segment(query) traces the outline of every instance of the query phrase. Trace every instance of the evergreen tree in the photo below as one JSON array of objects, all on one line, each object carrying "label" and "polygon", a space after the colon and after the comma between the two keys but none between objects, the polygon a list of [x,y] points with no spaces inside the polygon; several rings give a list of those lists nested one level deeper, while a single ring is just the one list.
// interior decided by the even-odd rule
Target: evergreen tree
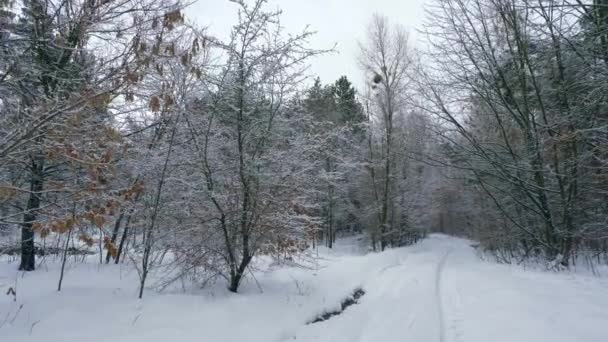
[{"label": "evergreen tree", "polygon": [[360,126],[356,126],[363,123],[366,119],[361,105],[356,98],[356,90],[346,76],[342,76],[334,83],[333,90],[337,111],[339,112],[341,123],[352,125],[359,131],[361,130]]}]

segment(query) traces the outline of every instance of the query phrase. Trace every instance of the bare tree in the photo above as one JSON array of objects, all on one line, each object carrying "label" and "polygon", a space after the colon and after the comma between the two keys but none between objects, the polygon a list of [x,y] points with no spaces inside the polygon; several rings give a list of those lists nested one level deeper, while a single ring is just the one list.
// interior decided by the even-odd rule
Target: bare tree
[{"label": "bare tree", "polygon": [[[176,2],[116,0],[112,1],[31,0],[23,2],[21,13],[15,14],[8,27],[10,34],[3,36],[2,62],[0,80],[0,91],[2,111],[2,131],[0,135],[0,159],[5,167],[26,169],[27,189],[18,184],[10,185],[19,192],[27,194],[22,212],[22,270],[33,270],[35,266],[34,229],[40,221],[47,221],[55,215],[49,211],[52,198],[49,193],[68,192],[60,189],[46,189],[46,180],[61,180],[70,163],[79,163],[83,168],[96,169],[95,163],[107,165],[112,161],[110,153],[101,158],[104,143],[92,136],[106,132],[108,138],[115,135],[112,104],[122,95],[129,97],[129,88],[138,82],[141,74],[150,60],[145,58],[139,41],[153,30],[154,22],[163,21],[164,26],[172,24],[171,12],[180,9]],[[85,186],[92,186],[90,182],[84,182]]]},{"label": "bare tree", "polygon": [[[410,80],[409,71],[411,67],[411,53],[408,47],[408,36],[403,28],[390,26],[387,17],[375,15],[369,27],[367,40],[361,47],[360,64],[371,84],[373,98],[371,99],[372,109],[370,117],[373,123],[378,125],[378,129],[381,136],[381,152],[379,161],[373,160],[368,160],[373,185],[378,196],[379,203],[378,218],[380,246],[383,251],[389,243],[389,235],[394,227],[390,227],[390,209],[394,195],[391,191],[394,185],[395,149],[395,117],[405,114],[406,102]],[[377,168],[375,164],[379,162],[383,164],[382,168]]]},{"label": "bare tree", "polygon": [[595,228],[581,228],[594,226],[605,219],[589,211],[594,196],[605,197],[605,184],[595,180],[605,169],[597,152],[597,137],[594,132],[602,131],[605,120],[599,113],[605,105],[605,97],[588,102],[605,81],[606,69],[602,59],[601,46],[591,42],[601,41],[603,32],[598,21],[598,4],[563,1],[558,2],[507,0],[477,1],[441,0],[432,8],[433,20],[427,31],[433,49],[429,68],[422,75],[421,92],[428,102],[427,111],[446,124],[443,137],[453,165],[465,170],[494,204],[505,221],[502,230],[519,234],[503,234],[496,232],[494,241],[489,244],[512,248],[526,256],[543,253],[545,258],[567,266],[573,259],[577,244],[600,237]]}]

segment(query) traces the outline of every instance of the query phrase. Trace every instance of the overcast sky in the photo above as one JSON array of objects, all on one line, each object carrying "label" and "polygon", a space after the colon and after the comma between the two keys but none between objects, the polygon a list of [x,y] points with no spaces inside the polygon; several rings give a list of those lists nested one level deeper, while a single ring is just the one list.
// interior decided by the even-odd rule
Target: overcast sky
[{"label": "overcast sky", "polygon": [[[359,85],[362,81],[362,75],[357,65],[356,58],[358,51],[358,41],[364,40],[367,25],[374,13],[386,15],[394,23],[398,23],[408,28],[414,45],[418,45],[415,29],[420,27],[424,19],[423,0],[270,0],[267,9],[274,9],[279,8],[283,10],[282,25],[290,32],[298,32],[310,24],[310,29],[318,32],[311,40],[311,48],[327,49],[336,44],[337,53],[330,54],[319,57],[312,61],[311,72],[320,76],[324,83],[332,82],[342,75],[346,75]],[[211,34],[219,38],[226,39],[231,27],[236,20],[237,10],[237,5],[227,0],[198,0],[188,12],[189,16],[201,25],[208,26]]]}]

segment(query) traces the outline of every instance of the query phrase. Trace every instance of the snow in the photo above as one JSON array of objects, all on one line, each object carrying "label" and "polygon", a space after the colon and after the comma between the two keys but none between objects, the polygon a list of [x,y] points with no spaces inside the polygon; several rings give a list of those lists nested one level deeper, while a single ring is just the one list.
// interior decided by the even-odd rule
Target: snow
[{"label": "snow", "polygon": [[[434,235],[413,246],[364,255],[354,239],[340,242],[334,251],[319,250],[318,268],[274,267],[255,272],[262,292],[253,280],[246,282],[239,294],[229,293],[221,283],[196,291],[160,293],[148,290],[141,301],[136,299],[136,273],[125,265],[104,265],[75,263],[68,269],[62,292],[55,292],[59,266],[50,262],[35,272],[24,274],[15,271],[16,263],[3,263],[0,267],[0,290],[5,294],[9,286],[17,285],[17,301],[8,296],[0,296],[0,340],[13,342],[43,339],[48,342],[91,341],[231,341],[271,342],[294,341],[370,341],[537,342],[607,341],[608,328],[608,282],[606,278],[526,270],[515,266],[501,265],[478,259],[469,241],[440,235]],[[358,303],[347,308],[343,313],[321,323],[305,324],[317,315],[339,307],[341,300],[360,286],[367,292]]]}]

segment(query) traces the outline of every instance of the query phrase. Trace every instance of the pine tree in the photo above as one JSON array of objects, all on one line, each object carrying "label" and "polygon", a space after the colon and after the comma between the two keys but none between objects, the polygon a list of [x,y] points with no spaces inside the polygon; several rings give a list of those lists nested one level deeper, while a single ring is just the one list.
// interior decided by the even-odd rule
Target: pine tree
[{"label": "pine tree", "polygon": [[333,87],[333,93],[334,93],[337,110],[340,115],[340,120],[342,123],[352,125],[357,132],[361,131],[360,125],[365,122],[366,119],[361,105],[356,98],[356,90],[346,76],[341,76],[335,83]]}]

